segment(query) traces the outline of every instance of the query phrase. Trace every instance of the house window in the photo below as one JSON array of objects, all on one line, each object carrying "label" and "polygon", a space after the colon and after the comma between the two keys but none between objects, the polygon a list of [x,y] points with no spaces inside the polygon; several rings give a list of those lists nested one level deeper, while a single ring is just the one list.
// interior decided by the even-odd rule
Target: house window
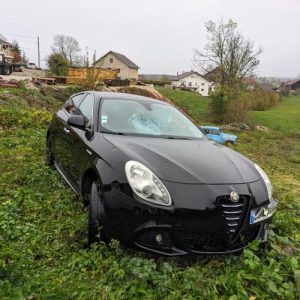
[{"label": "house window", "polygon": [[191,78],[194,78],[193,74],[192,76],[191,74]]},{"label": "house window", "polygon": [[202,86],[204,86],[204,83],[201,83]]},{"label": "house window", "polygon": [[117,73],[120,73],[120,68],[118,68],[116,69]]},{"label": "house window", "polygon": [[205,89],[201,89],[202,93],[204,90]]},{"label": "house window", "polygon": [[192,82],[189,82],[189,86],[191,87],[192,86]]},{"label": "house window", "polygon": [[110,63],[113,63],[113,58],[110,58]]}]

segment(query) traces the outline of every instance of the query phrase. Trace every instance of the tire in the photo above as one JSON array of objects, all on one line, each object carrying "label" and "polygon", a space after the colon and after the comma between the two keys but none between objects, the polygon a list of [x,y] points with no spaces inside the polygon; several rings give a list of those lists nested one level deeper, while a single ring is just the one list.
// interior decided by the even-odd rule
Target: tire
[{"label": "tire", "polygon": [[99,182],[95,181],[92,183],[90,195],[90,202],[88,206],[88,244],[90,245],[95,242],[100,242],[101,240],[105,242],[107,242],[108,241],[106,236],[103,222],[104,214],[103,204],[98,187],[98,183]]},{"label": "tire", "polygon": [[12,72],[12,68],[10,67],[3,67],[2,70],[2,74],[5,75],[10,75]]},{"label": "tire", "polygon": [[49,166],[53,166],[54,164],[54,158],[52,149],[52,145],[49,137],[47,138],[46,149],[46,164]]},{"label": "tire", "polygon": [[231,141],[226,141],[225,140],[224,145],[228,147],[231,143]]}]

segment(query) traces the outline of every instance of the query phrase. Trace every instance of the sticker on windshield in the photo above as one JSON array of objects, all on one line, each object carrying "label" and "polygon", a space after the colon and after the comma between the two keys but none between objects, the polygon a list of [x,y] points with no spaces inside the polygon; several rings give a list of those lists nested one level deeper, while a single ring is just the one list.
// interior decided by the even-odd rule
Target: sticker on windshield
[{"label": "sticker on windshield", "polygon": [[102,115],[101,118],[101,123],[102,125],[107,123],[108,117],[107,115]]}]

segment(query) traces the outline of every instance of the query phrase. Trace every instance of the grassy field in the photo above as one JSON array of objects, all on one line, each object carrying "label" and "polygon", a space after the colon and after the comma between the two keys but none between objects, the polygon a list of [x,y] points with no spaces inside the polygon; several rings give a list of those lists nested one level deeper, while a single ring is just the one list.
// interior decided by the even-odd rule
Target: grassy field
[{"label": "grassy field", "polygon": [[254,111],[249,113],[248,120],[251,122],[265,126],[277,130],[288,132],[300,132],[300,96],[290,96],[284,98],[282,102],[279,103],[276,107],[266,111]]},{"label": "grassy field", "polygon": [[[82,205],[56,172],[44,164],[45,140],[46,129],[52,113],[74,89],[62,91],[49,89],[36,92],[22,88],[9,91],[0,88],[0,299],[181,299],[228,299],[232,300],[249,299],[300,299],[300,260],[299,256],[300,242],[300,187],[299,166],[300,140],[294,137],[294,129],[286,133],[285,128],[267,133],[256,131],[238,132],[239,142],[235,148],[260,164],[269,173],[274,184],[275,194],[281,203],[271,226],[270,237],[266,252],[259,250],[256,243],[251,244],[240,256],[159,258],[122,248],[115,240],[108,246],[101,244],[87,250],[86,221],[88,216]],[[193,94],[198,104],[193,104],[185,91],[173,97],[177,97],[176,103],[199,121],[206,115],[208,100]],[[288,99],[283,102],[283,106],[290,106]]]},{"label": "grassy field", "polygon": [[157,88],[158,91],[164,96],[173,101],[173,103],[190,116],[194,121],[199,122],[208,121],[209,117],[208,112],[208,107],[210,102],[210,98],[201,96],[200,94],[187,91],[176,90],[164,88]]}]

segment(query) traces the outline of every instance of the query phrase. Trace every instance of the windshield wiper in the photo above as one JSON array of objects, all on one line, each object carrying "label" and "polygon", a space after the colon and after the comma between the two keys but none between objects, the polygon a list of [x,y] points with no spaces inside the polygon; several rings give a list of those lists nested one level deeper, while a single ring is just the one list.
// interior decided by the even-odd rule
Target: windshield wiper
[{"label": "windshield wiper", "polygon": [[108,131],[102,131],[100,132],[110,134],[121,135],[126,135],[122,132]]},{"label": "windshield wiper", "polygon": [[172,139],[187,140],[192,140],[189,138],[185,137],[181,137],[167,136],[168,137],[164,137],[168,139]]}]

